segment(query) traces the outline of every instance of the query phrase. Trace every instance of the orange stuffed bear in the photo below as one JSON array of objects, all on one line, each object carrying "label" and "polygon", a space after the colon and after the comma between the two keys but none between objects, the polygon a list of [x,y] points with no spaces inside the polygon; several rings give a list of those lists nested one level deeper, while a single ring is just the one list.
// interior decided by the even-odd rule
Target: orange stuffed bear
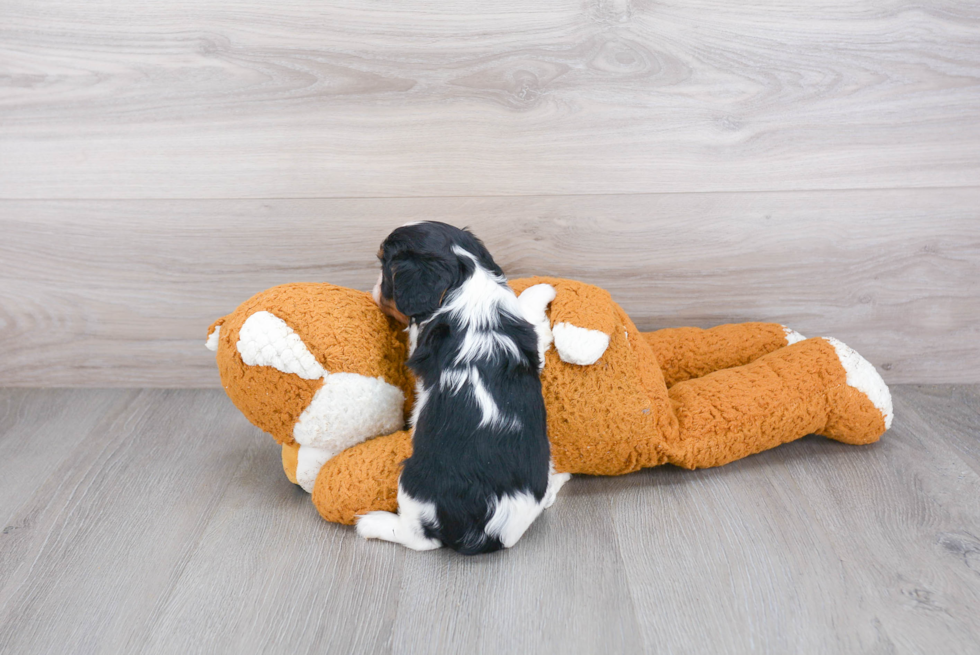
[{"label": "orange stuffed bear", "polygon": [[[691,469],[718,466],[815,432],[848,444],[871,444],[890,426],[893,414],[889,390],[872,365],[847,346],[831,338],[806,339],[779,324],[749,323],[707,329],[681,328],[641,333],[605,290],[577,281],[538,277],[511,281],[527,319],[536,325],[545,363],[541,374],[554,467],[557,472],[615,476],[666,463]],[[381,313],[367,293],[325,284],[289,284],[261,292],[210,327],[207,346],[216,352],[222,383],[230,398],[252,423],[271,434],[282,447],[283,466],[289,479],[311,492],[314,505],[326,520],[352,525],[359,515],[376,510],[395,511],[400,463],[411,454],[411,436],[404,426],[413,400],[411,373],[406,369],[407,345],[402,326]]]}]

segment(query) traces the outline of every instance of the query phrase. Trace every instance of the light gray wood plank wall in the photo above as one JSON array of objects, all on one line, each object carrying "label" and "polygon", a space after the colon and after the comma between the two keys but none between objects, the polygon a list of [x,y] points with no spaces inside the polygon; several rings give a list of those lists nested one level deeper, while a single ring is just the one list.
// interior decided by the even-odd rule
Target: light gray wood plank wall
[{"label": "light gray wood plank wall", "polygon": [[980,7],[963,1],[851,0],[729,2],[718,0],[543,0],[376,2],[175,0],[154,4],[101,0],[89,2],[6,0],[0,30],[0,198],[161,198],[453,196],[877,188],[975,185],[980,177]]},{"label": "light gray wood plank wall", "polygon": [[[468,559],[445,550],[417,553],[393,544],[363,541],[348,527],[323,522],[304,493],[285,479],[273,440],[248,424],[220,390],[0,390],[0,482],[15,476],[24,459],[7,456],[30,420],[52,454],[50,467],[34,467],[34,483],[0,501],[0,652],[118,652],[571,653],[973,653],[980,642],[980,472],[980,386],[897,386],[893,388],[897,421],[879,443],[859,448],[812,436],[719,468],[688,472],[667,466],[615,478],[574,477],[513,550]],[[35,409],[45,404],[66,409],[41,415]]]},{"label": "light gray wood plank wall", "polygon": [[511,276],[547,274],[581,279],[607,288],[643,329],[757,320],[782,322],[808,335],[836,335],[870,359],[890,382],[980,382],[980,299],[975,286],[980,277],[980,190],[976,189],[493,198],[156,201],[0,201],[0,284],[5,293],[0,298],[0,384],[36,386],[217,386],[213,355],[202,347],[208,325],[253,294],[272,285],[296,281],[326,281],[368,291],[377,276],[374,252],[387,231],[410,220],[432,219],[473,226]]},{"label": "light gray wood plank wall", "polygon": [[949,0],[924,5],[903,0],[790,2],[600,0],[376,2],[173,0],[158,4],[9,0],[3,4],[0,40],[0,385],[217,385],[212,363],[198,345],[205,325],[256,291],[273,284],[308,278],[367,289],[375,246],[386,231],[410,218],[436,218],[475,226],[512,274],[547,273],[579,278],[608,287],[643,328],[750,320],[780,320],[808,334],[834,334],[867,355],[891,382],[980,382],[977,280],[980,237],[980,6]]}]

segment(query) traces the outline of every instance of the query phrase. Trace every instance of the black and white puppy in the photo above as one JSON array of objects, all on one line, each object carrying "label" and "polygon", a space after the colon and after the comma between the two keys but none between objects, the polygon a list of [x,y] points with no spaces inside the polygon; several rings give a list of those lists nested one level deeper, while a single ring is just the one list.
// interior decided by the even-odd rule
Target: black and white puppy
[{"label": "black and white puppy", "polygon": [[518,299],[507,285],[502,271],[480,240],[471,233],[443,223],[427,222],[406,225],[389,234],[378,253],[383,268],[373,296],[383,310],[409,324],[410,366],[416,377],[416,395],[413,416],[413,455],[404,462],[398,489],[398,513],[372,512],[358,518],[358,535],[396,542],[418,551],[447,546],[463,554],[485,553],[513,546],[546,506],[550,505],[567,475],[550,475],[550,452],[539,372],[540,360],[536,330],[524,317]]}]

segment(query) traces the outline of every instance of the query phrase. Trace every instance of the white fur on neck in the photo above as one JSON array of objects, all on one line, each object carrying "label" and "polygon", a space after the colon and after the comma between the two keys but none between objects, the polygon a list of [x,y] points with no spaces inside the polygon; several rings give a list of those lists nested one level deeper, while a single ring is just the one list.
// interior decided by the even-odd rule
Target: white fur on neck
[{"label": "white fur on neck", "polygon": [[459,256],[469,258],[474,264],[474,272],[460,287],[451,292],[446,302],[438,313],[450,313],[461,321],[466,328],[486,330],[495,328],[499,323],[499,313],[501,309],[521,318],[522,314],[516,295],[506,284],[506,280],[502,277],[494,274],[483,267],[473,254],[458,246],[453,246],[453,252]]},{"label": "white fur on neck", "polygon": [[406,330],[408,333],[408,357],[411,357],[414,353],[417,347],[420,328],[418,324],[412,321]]},{"label": "white fur on neck", "polygon": [[512,338],[505,334],[499,332],[470,329],[465,334],[459,351],[454,361],[457,365],[462,363],[469,362],[479,359],[489,358],[493,353],[505,350],[513,357],[517,359],[521,358],[520,350]]}]

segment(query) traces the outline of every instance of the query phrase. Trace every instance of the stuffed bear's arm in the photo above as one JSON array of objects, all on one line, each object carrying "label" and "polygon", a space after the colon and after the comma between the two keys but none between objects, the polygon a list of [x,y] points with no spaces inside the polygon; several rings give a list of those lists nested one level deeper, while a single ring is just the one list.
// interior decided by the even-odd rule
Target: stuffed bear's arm
[{"label": "stuffed bear's arm", "polygon": [[553,330],[555,347],[561,359],[565,362],[580,365],[591,365],[600,359],[608,347],[610,340],[610,334],[599,330],[583,328],[568,322],[561,322],[554,325]]},{"label": "stuffed bear's arm", "polygon": [[543,283],[530,286],[522,292],[518,299],[524,318],[533,325],[538,339],[539,369],[543,369],[545,362],[545,354],[553,341],[553,336],[547,311],[549,305],[554,299],[556,295],[556,289],[550,284]]},{"label": "stuffed bear's arm", "polygon": [[576,281],[554,278],[536,277],[513,281],[513,287],[521,294],[533,292],[536,286],[547,285],[554,287],[556,295],[550,304],[550,319],[554,345],[561,359],[569,364],[589,365],[599,360],[609,345],[609,340],[616,323],[614,304],[608,292],[597,287]]},{"label": "stuffed bear's arm", "polygon": [[398,480],[403,461],[412,454],[411,434],[406,431],[400,431],[388,435],[371,439],[346,449],[326,462],[318,473],[311,499],[321,516],[328,521],[350,525],[354,524],[358,516],[374,511],[397,511]]},{"label": "stuffed bear's arm", "polygon": [[749,323],[720,325],[709,329],[689,327],[664,329],[641,334],[651,347],[663,373],[664,379],[668,388],[679,382],[703,376],[713,372],[747,364],[769,353],[805,339],[798,332],[780,324],[755,322]]}]

